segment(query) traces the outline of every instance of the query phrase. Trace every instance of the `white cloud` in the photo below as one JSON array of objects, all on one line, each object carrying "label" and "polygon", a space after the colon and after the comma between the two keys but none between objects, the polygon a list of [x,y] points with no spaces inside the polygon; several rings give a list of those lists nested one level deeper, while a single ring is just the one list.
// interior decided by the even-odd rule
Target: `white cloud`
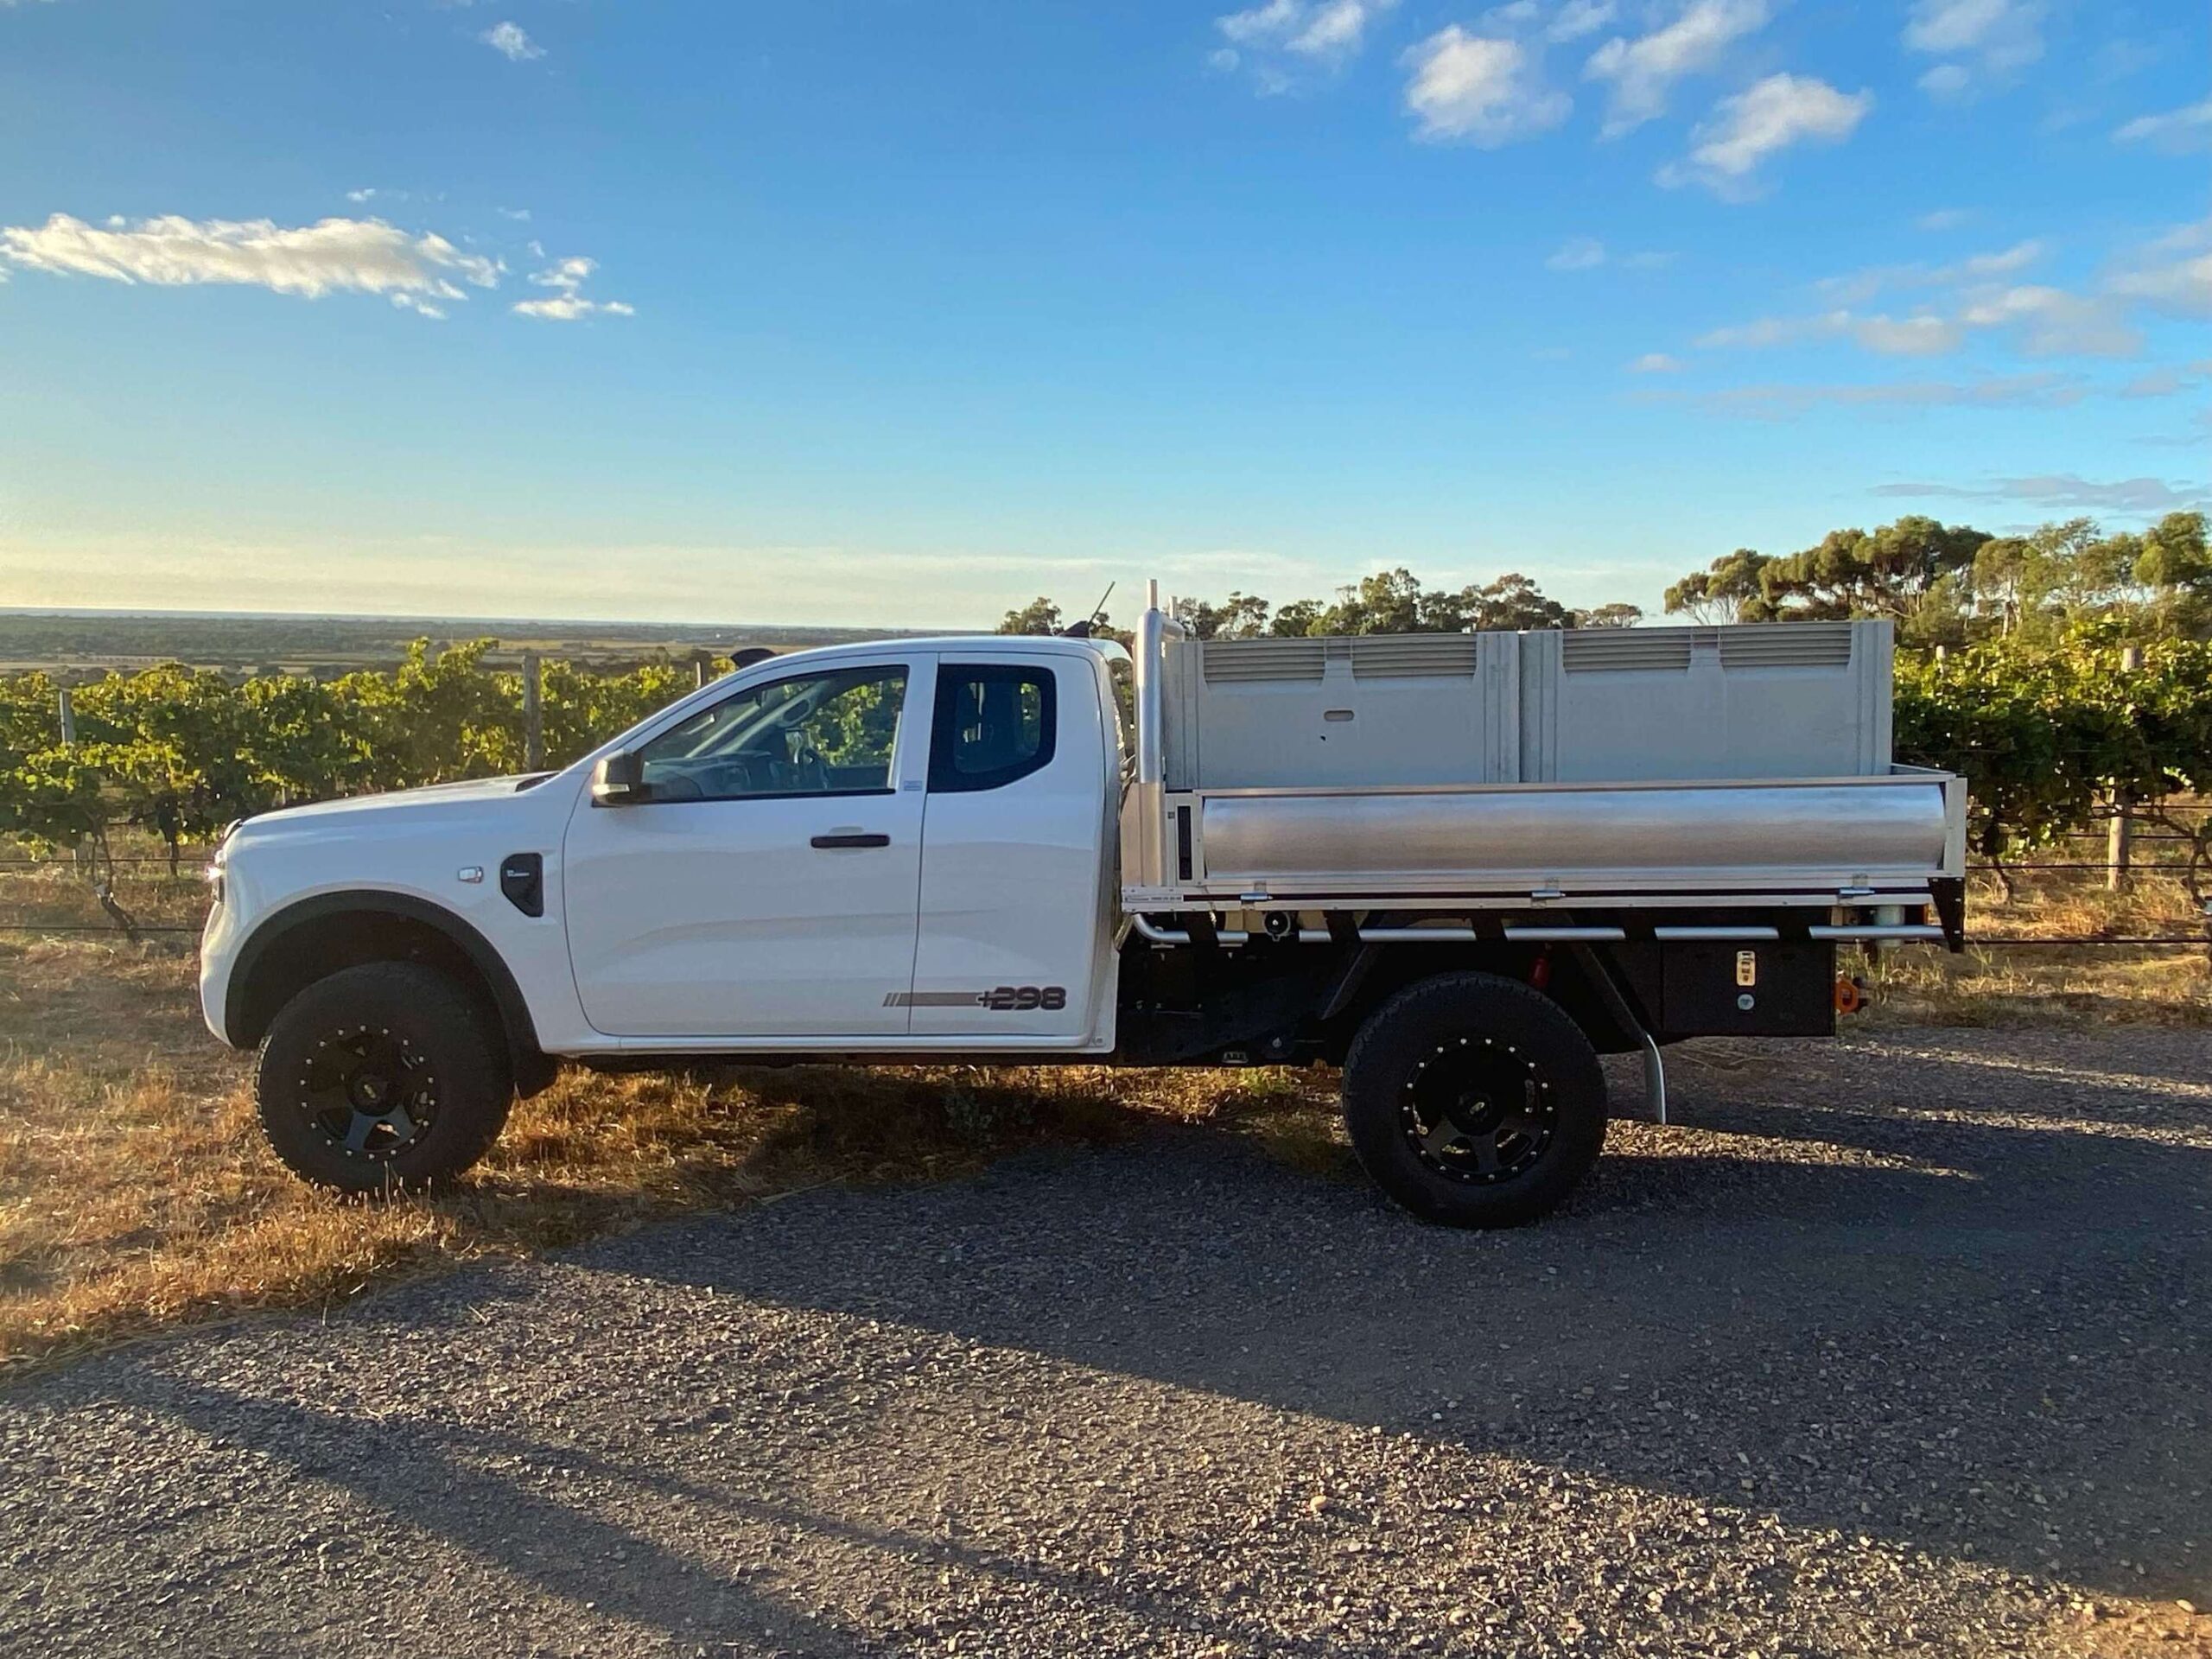
[{"label": "white cloud", "polygon": [[1853,320],[1852,335],[1864,348],[1879,354],[1896,356],[1938,356],[1957,351],[1963,343],[1964,331],[1957,321],[1923,313],[1904,318],[1878,315]]},{"label": "white cloud", "polygon": [[1938,98],[1955,98],[1968,90],[1974,78],[1964,59],[1984,74],[2001,78],[2042,57],[2044,48],[2041,33],[2042,5],[2036,0],[1916,0],[1902,37],[1908,50],[1948,60],[1920,77],[1922,89]]},{"label": "white cloud", "polygon": [[[327,518],[307,525],[276,527],[255,541],[209,534],[188,518],[137,512],[127,532],[103,525],[82,534],[31,523],[0,539],[0,585],[27,605],[113,606],[121,594],[137,607],[205,606],[210,571],[220,569],[262,608],[318,613],[408,611],[428,618],[511,616],[518,591],[552,617],[601,615],[615,592],[627,618],[670,620],[727,638],[739,620],[963,630],[1026,601],[1041,585],[1096,595],[1128,563],[1121,552],[1050,553],[961,538],[949,545],[640,541],[635,535],[569,540],[565,531],[491,525],[465,537],[444,533],[434,506],[419,512],[390,515],[393,528],[353,529]],[[1256,548],[1177,542],[1146,559],[1175,592],[1325,592],[1360,573],[1350,553],[1340,564]],[[1451,585],[1486,577],[1490,571],[1446,566],[1427,574]]]},{"label": "white cloud", "polygon": [[2169,111],[2137,118],[2117,129],[2113,135],[2117,143],[2144,143],[2167,154],[2182,155],[2212,149],[2212,97],[2200,102]]},{"label": "white cloud", "polygon": [[[1765,348],[1846,337],[1866,350],[1886,355],[1940,355],[1957,349],[1977,331],[1999,336],[2024,356],[2123,359],[2139,356],[2145,346],[2141,314],[2151,311],[2186,318],[2212,317],[2212,218],[2183,225],[2111,261],[2095,282],[2080,289],[2005,280],[2046,256],[2048,245],[2034,238],[1942,266],[1910,265],[1878,268],[1815,283],[1814,290],[1831,302],[1831,308],[1802,315],[1769,316],[1709,330],[1693,342],[1702,350]],[[1890,287],[1948,289],[1942,301],[1901,317],[1853,309]],[[2164,370],[2139,377],[2116,391],[2118,395],[2145,398],[2171,395],[2194,381]],[[2190,378],[2212,372],[2209,363],[2190,367]]]},{"label": "white cloud", "polygon": [[1208,62],[1219,72],[1235,71],[1249,56],[1262,91],[1281,92],[1295,86],[1300,71],[1339,69],[1360,54],[1373,22],[1395,7],[1398,0],[1264,0],[1263,3],[1216,18],[1216,28],[1230,44],[1211,54]]},{"label": "white cloud", "polygon": [[1870,267],[1840,276],[1821,278],[1813,285],[1815,292],[1833,305],[1863,306],[1881,293],[1894,289],[1954,286],[1966,281],[1985,281],[2017,273],[2044,257],[2049,249],[2041,240],[2031,238],[1999,251],[1978,253],[1952,264],[1933,267],[1918,263],[1898,265]]},{"label": "white cloud", "polygon": [[0,257],[22,268],[156,285],[238,284],[311,298],[341,290],[455,301],[466,297],[457,282],[487,289],[497,285],[501,270],[496,261],[466,253],[435,234],[412,235],[380,220],[333,218],[302,227],[281,227],[271,221],[193,220],[172,215],[131,223],[114,219],[104,228],[59,213],[41,226],[0,226]]},{"label": "white cloud", "polygon": [[1642,374],[1678,372],[1686,366],[1679,358],[1662,353],[1648,353],[1636,359],[1628,365],[1629,372]]},{"label": "white cloud", "polygon": [[1847,94],[1817,79],[1777,73],[1716,105],[1713,117],[1694,131],[1694,144],[1687,161],[1662,168],[1656,181],[1667,188],[1696,181],[1726,199],[1744,199],[1757,193],[1756,171],[1767,158],[1803,141],[1837,144],[1850,137],[1873,104],[1871,92]]},{"label": "white cloud", "polygon": [[1692,345],[1700,350],[1765,350],[1788,346],[1840,333],[1848,325],[1849,313],[1840,310],[1815,315],[1796,316],[1763,316],[1743,323],[1726,325],[1711,329],[1694,338]]},{"label": "white cloud", "polygon": [[1843,337],[1877,354],[1896,356],[1935,356],[1957,350],[1963,342],[1964,332],[1957,321],[1924,312],[1901,318],[1882,314],[1861,315],[1847,309],[1838,309],[1802,317],[1768,317],[1707,331],[1693,342],[1700,349],[1767,349],[1812,340]]},{"label": "white cloud", "polygon": [[1568,239],[1546,260],[1546,268],[1554,271],[1567,272],[1593,269],[1605,264],[1607,257],[1604,244],[1594,238],[1578,236]]},{"label": "white cloud", "polygon": [[1418,137],[1433,140],[1463,140],[1485,148],[1535,136],[1561,124],[1572,110],[1568,96],[1542,86],[1534,56],[1518,41],[1473,35],[1458,25],[1450,25],[1408,50],[1402,60],[1414,71],[1404,94],[1407,109],[1419,118]]},{"label": "white cloud", "polygon": [[598,262],[587,257],[573,256],[561,259],[546,270],[531,275],[528,280],[534,285],[555,288],[566,292],[575,292],[596,270]]},{"label": "white cloud", "polygon": [[2080,377],[2047,372],[1960,381],[1881,382],[1830,385],[1763,385],[1731,388],[1702,396],[1696,401],[1717,412],[1780,419],[1820,406],[1902,409],[1942,407],[2063,408],[2080,403],[2092,390]]},{"label": "white cloud", "polygon": [[2177,434],[2147,435],[2136,439],[2139,443],[2165,448],[2186,448],[2200,454],[2212,443],[2212,405],[2200,405],[2193,410],[2188,418],[2189,431]]},{"label": "white cloud", "polygon": [[2003,478],[1985,486],[1967,486],[1932,482],[1902,481],[1872,487],[1869,493],[1881,497],[1916,499],[1939,498],[1990,500],[2018,500],[2050,508],[2084,508],[2151,515],[2202,505],[2207,495],[2202,487],[2173,485],[2157,478],[2139,477],[2098,483],[2071,474]]},{"label": "white cloud", "polygon": [[1671,251],[1644,250],[1616,256],[1598,238],[1586,236],[1568,237],[1545,261],[1546,269],[1559,272],[1579,272],[1612,264],[1625,270],[1646,271],[1662,269],[1672,264],[1679,256]]},{"label": "white cloud", "polygon": [[2116,395],[2131,399],[2156,399],[2177,395],[2193,382],[2173,369],[2158,369],[2136,377],[2119,388]]},{"label": "white cloud", "polygon": [[2019,285],[1981,289],[1972,294],[1958,321],[1971,327],[2018,327],[2020,350],[2035,356],[2132,356],[2141,349],[2142,337],[2126,320],[2120,307],[2105,296],[2078,295],[2049,286]]},{"label": "white cloud", "polygon": [[504,207],[495,209],[500,216],[514,222],[528,223],[533,218],[531,210],[527,208],[512,208]]},{"label": "white cloud", "polygon": [[1676,80],[1712,67],[1732,42],[1762,28],[1770,18],[1766,0],[1694,0],[1672,22],[1632,41],[1617,35],[1595,50],[1585,66],[1585,79],[1611,80],[1612,92],[1602,131],[1605,137],[1618,136],[1665,112],[1669,92]]},{"label": "white cloud", "polygon": [[1940,100],[1948,100],[1961,97],[1968,90],[1971,79],[1967,70],[1960,65],[1947,63],[1933,67],[1920,76],[1916,83],[1924,92]]},{"label": "white cloud", "polygon": [[503,21],[485,30],[476,38],[515,63],[542,58],[545,55],[543,48],[535,43],[520,26],[510,21]]},{"label": "white cloud", "polygon": [[1708,331],[1692,342],[1700,349],[1768,348],[1793,343],[1824,333],[1834,333],[1826,318],[1786,318],[1765,317],[1745,323],[1722,327]]},{"label": "white cloud", "polygon": [[2039,7],[2017,0],[1916,0],[1903,37],[1908,48],[1932,55],[1942,55],[2027,50],[2033,55],[2040,55]]},{"label": "white cloud", "polygon": [[634,307],[621,302],[594,302],[574,294],[565,294],[552,298],[517,302],[512,308],[515,315],[542,320],[568,321],[597,315],[634,316]]},{"label": "white cloud", "polygon": [[1955,265],[1941,267],[1932,273],[1929,280],[1939,283],[1964,278],[1982,278],[2013,274],[2042,259],[2048,250],[2041,239],[2029,238],[1997,251],[1974,255]]},{"label": "white cloud", "polygon": [[584,297],[580,289],[598,267],[595,260],[575,255],[557,261],[545,270],[533,274],[527,279],[534,285],[556,290],[551,297],[520,302],[511,308],[515,315],[543,321],[570,321],[596,315],[634,316],[634,307],[621,302],[598,302]]},{"label": "white cloud", "polygon": [[1612,22],[1619,14],[1621,0],[1567,0],[1554,7],[1547,0],[1509,0],[1508,3],[1496,4],[1478,15],[1468,32],[1483,36],[1505,35],[1553,44],[1568,43],[1585,38]]},{"label": "white cloud", "polygon": [[1972,218],[1972,209],[1945,208],[1929,211],[1916,217],[1913,222],[1916,228],[1924,232],[1937,232],[1960,227]]},{"label": "white cloud", "polygon": [[1568,43],[1593,33],[1612,22],[1619,11],[1616,0],[1566,0],[1545,30],[1547,39],[1555,43]]},{"label": "white cloud", "polygon": [[2172,314],[2193,317],[2212,316],[2212,218],[2181,226],[2133,253],[2107,282],[2107,289],[2116,296]]},{"label": "white cloud", "polygon": [[1356,55],[1363,45],[1369,21],[1393,5],[1396,0],[1328,0],[1315,9],[1306,26],[1287,43],[1288,49],[1310,57],[1333,61]]},{"label": "white cloud", "polygon": [[346,191],[345,199],[357,205],[365,205],[374,200],[388,204],[416,201],[442,202],[446,200],[445,193],[418,193],[402,188],[363,188]]},{"label": "white cloud", "polygon": [[2094,54],[2094,67],[2097,80],[2107,83],[2124,79],[2157,65],[2161,60],[2160,48],[2152,41],[2119,35],[2101,44]]}]

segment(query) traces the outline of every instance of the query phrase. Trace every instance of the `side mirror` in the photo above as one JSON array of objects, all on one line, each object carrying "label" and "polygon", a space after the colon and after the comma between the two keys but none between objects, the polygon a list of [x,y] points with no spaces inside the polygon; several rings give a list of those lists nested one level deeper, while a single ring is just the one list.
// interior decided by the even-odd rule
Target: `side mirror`
[{"label": "side mirror", "polygon": [[595,806],[615,806],[636,804],[651,799],[652,787],[645,779],[642,756],[632,751],[622,751],[604,757],[595,765],[589,790]]}]

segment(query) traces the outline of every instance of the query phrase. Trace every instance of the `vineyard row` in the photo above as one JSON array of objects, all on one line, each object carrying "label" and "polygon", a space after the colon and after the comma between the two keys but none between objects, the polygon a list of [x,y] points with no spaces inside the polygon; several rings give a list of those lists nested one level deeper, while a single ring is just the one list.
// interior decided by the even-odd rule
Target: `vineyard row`
[{"label": "vineyard row", "polygon": [[[172,849],[211,836],[229,820],[290,803],[564,765],[694,687],[691,664],[661,660],[621,672],[598,672],[554,658],[543,663],[531,698],[522,673],[486,666],[488,639],[435,652],[420,641],[397,668],[323,680],[275,674],[240,679],[170,664],[75,686],[65,734],[59,685],[42,672],[0,677],[0,829],[35,851],[104,842],[110,827],[131,823],[159,833]],[[2157,833],[2184,839],[2192,887],[2212,867],[2212,815],[2162,810],[2166,798],[2212,796],[2212,642],[2169,639],[2124,655],[2122,646],[2088,627],[2055,644],[1992,641],[1945,655],[1901,657],[1896,680],[1895,753],[1898,760],[1961,772],[1971,785],[1973,850],[1986,860],[2018,861],[2088,829],[2122,801]]]}]

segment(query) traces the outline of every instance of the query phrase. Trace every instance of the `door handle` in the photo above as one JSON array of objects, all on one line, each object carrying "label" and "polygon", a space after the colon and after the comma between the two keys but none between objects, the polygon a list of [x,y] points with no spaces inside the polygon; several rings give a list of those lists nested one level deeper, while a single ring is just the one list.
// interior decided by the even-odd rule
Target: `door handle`
[{"label": "door handle", "polygon": [[809,844],[815,849],[887,849],[891,843],[891,836],[883,833],[831,833],[813,836]]}]

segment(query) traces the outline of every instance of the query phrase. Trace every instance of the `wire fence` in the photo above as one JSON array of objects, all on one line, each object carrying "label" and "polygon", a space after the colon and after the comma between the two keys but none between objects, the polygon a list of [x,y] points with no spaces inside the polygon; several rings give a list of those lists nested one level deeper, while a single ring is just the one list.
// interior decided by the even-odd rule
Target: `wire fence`
[{"label": "wire fence", "polygon": [[198,936],[203,930],[200,926],[176,925],[152,925],[134,922],[128,931],[114,922],[101,924],[67,924],[39,921],[0,921],[0,931],[71,935],[86,934],[119,938],[151,935]]}]

